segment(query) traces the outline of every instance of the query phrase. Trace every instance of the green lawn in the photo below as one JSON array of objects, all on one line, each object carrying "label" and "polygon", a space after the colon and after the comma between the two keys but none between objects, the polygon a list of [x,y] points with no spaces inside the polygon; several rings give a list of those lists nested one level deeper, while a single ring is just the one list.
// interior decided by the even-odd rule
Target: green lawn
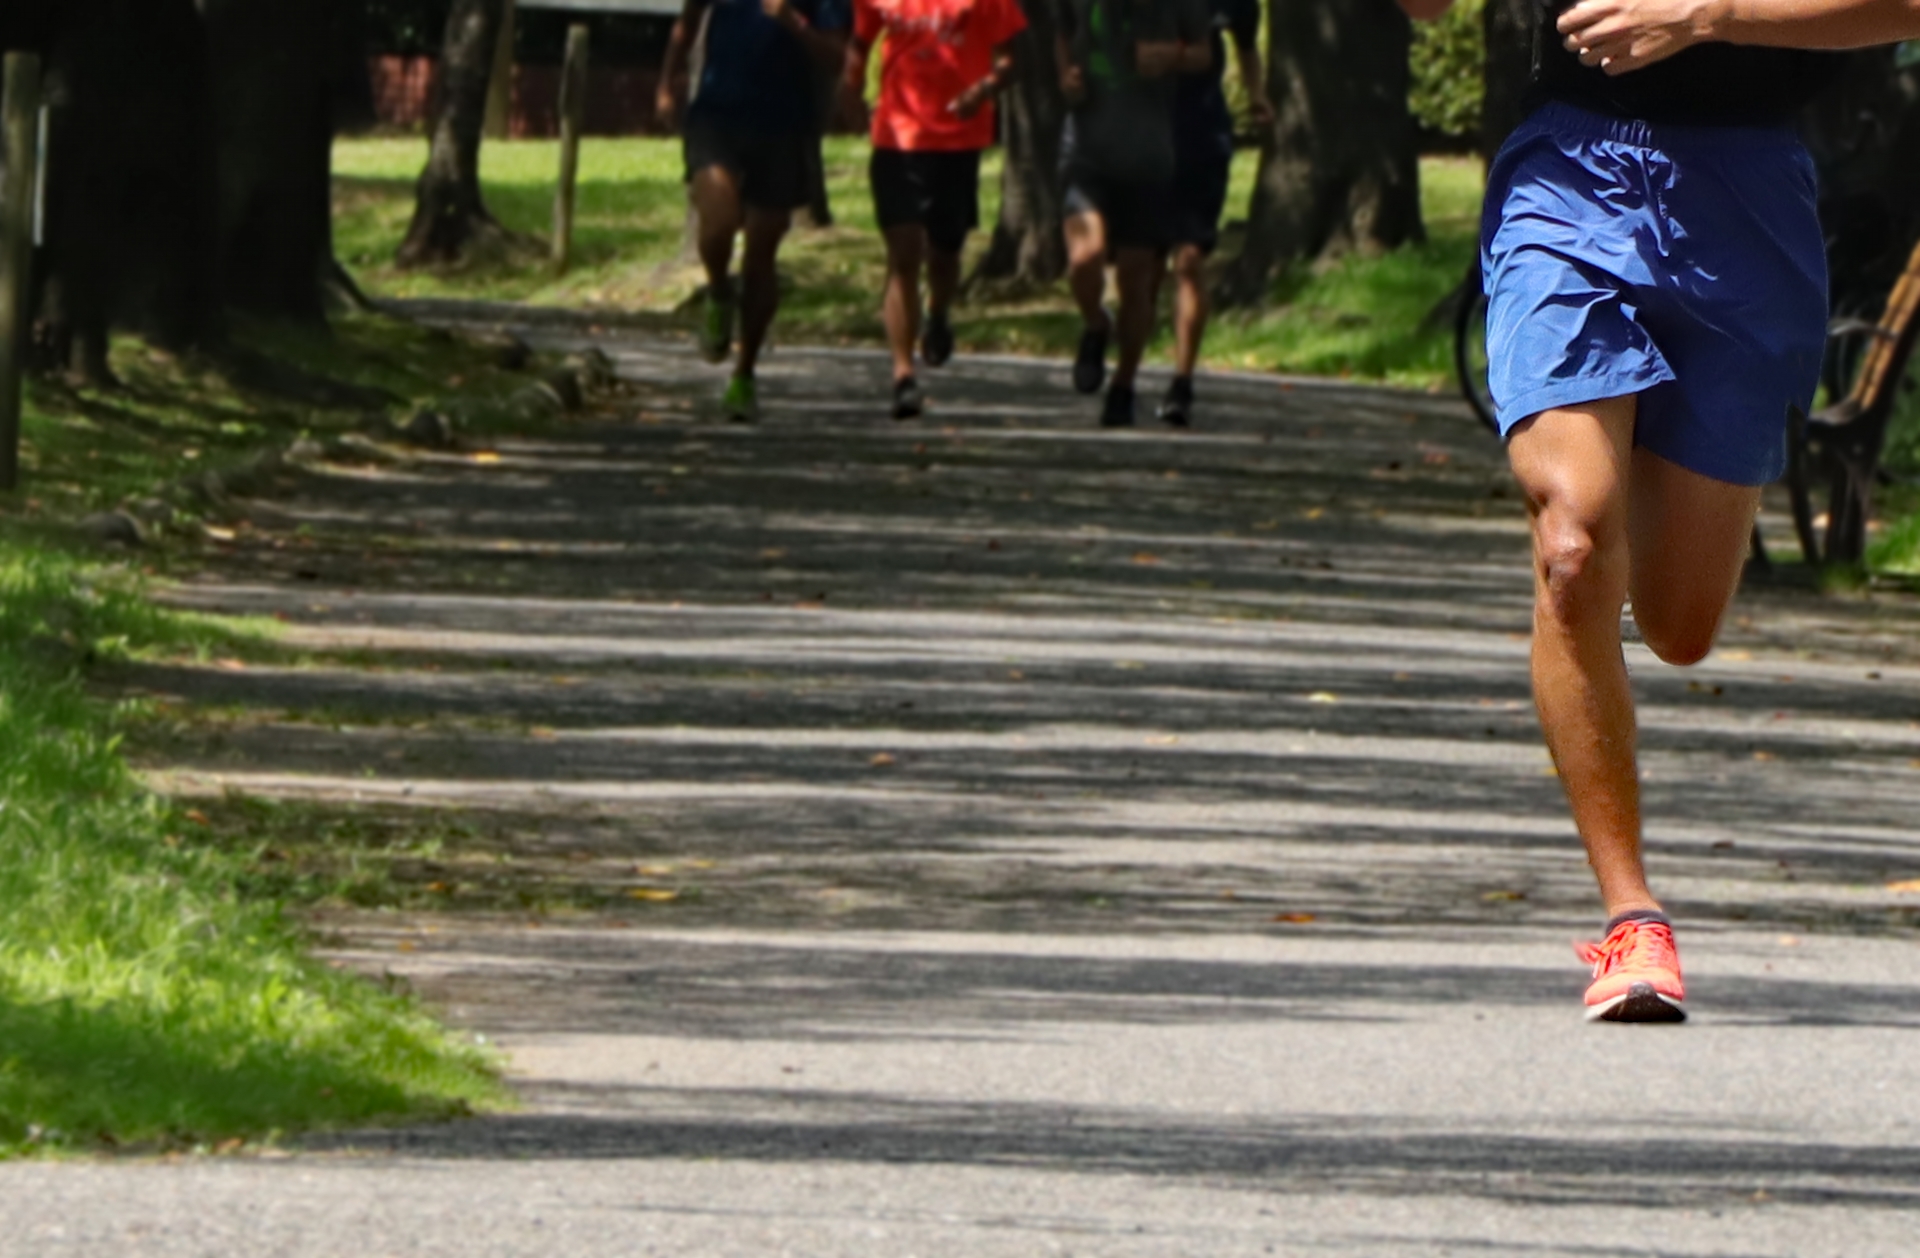
[{"label": "green lawn", "polygon": [[267,630],[157,612],[126,570],[87,565],[9,528],[0,559],[0,851],[0,1085],[0,1157],[34,1150],[229,1147],[284,1131],[391,1117],[445,1115],[500,1101],[489,1055],[437,1026],[405,997],[306,958],[304,938],[275,901],[238,895],[247,860],[203,842],[204,817],[145,792],[117,750],[138,708],[110,707],[87,693],[84,671],[101,660],[138,654],[240,654],[258,645]]},{"label": "green lawn", "polygon": [[[216,364],[159,353],[128,337],[113,347],[120,389],[75,388],[51,379],[30,381],[22,435],[22,492],[0,501],[0,872],[0,1155],[123,1147],[215,1147],[313,1127],[455,1113],[504,1101],[491,1055],[438,1026],[403,995],[308,959],[306,937],[277,895],[259,893],[255,859],[277,840],[268,824],[236,840],[196,810],[153,796],[125,766],[120,746],[158,715],[139,703],[109,704],[89,689],[96,668],[123,658],[281,657],[270,624],[241,624],[162,612],[145,600],[143,572],[193,564],[193,539],[248,527],[244,515],[175,495],[173,522],[141,550],[117,558],[80,546],[65,522],[208,468],[229,468],[250,452],[306,433],[321,436],[365,422],[360,409],[323,410],[236,386]],[[418,327],[383,319],[349,318],[327,336],[240,326],[241,339],[281,360],[413,399],[500,386],[479,352]]]},{"label": "green lawn", "polygon": [[[680,257],[685,217],[678,141],[655,139],[599,139],[583,144],[574,270],[561,278],[537,258],[492,256],[447,271],[401,272],[390,261],[412,213],[412,186],[426,155],[419,139],[355,139],[336,144],[336,233],[340,257],[372,292],[393,296],[462,296],[671,314],[700,283],[697,270]],[[1422,164],[1429,242],[1377,259],[1350,258],[1326,270],[1299,267],[1278,280],[1265,308],[1221,316],[1207,354],[1214,363],[1433,386],[1447,379],[1447,333],[1422,321],[1458,281],[1472,253],[1479,203],[1479,168],[1474,160],[1434,159]],[[866,185],[866,142],[840,136],[827,142],[826,159],[836,227],[797,232],[782,255],[790,286],[780,319],[787,334],[832,342],[878,342],[882,254]],[[1058,352],[1071,348],[1078,327],[1063,287],[1014,299],[978,297],[963,308],[959,331],[963,346],[975,350]],[[558,146],[537,141],[487,144],[483,149],[483,184],[489,207],[511,229],[543,236],[550,228]],[[1257,157],[1244,151],[1235,163],[1229,218],[1241,217],[1250,198]],[[982,221],[998,214],[998,152],[983,168]],[[985,246],[984,232],[970,242],[976,252]]]}]

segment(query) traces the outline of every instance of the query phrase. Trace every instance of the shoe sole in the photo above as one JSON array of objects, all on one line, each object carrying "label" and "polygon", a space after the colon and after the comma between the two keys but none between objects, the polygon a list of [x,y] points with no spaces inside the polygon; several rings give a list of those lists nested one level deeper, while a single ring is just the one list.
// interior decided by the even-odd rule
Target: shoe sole
[{"label": "shoe sole", "polygon": [[1687,1015],[1682,1003],[1659,993],[1651,984],[1640,982],[1631,985],[1627,992],[1599,1005],[1589,1007],[1585,1016],[1588,1021],[1675,1023],[1686,1021]]}]

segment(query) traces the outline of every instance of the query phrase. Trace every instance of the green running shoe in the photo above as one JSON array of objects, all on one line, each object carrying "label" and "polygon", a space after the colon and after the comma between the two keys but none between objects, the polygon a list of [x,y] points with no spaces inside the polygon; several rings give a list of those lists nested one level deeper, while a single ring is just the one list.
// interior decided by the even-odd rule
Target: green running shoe
[{"label": "green running shoe", "polygon": [[706,361],[716,363],[724,361],[731,352],[735,307],[731,294],[717,295],[710,289],[706,298],[702,323],[699,335],[699,349]]},{"label": "green running shoe", "polygon": [[723,398],[722,408],[728,421],[739,423],[753,423],[759,419],[759,407],[756,382],[753,377],[736,375],[730,381]]}]

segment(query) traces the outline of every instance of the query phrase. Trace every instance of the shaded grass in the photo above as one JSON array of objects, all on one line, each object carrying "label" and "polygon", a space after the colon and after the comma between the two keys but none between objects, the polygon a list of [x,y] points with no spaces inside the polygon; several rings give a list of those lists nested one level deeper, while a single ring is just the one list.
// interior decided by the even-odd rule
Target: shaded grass
[{"label": "shaded grass", "polygon": [[[413,185],[426,151],[418,139],[358,139],[336,144],[336,231],[341,257],[370,290],[389,296],[465,297],[672,314],[702,282],[682,251],[685,211],[677,140],[593,139],[583,144],[574,269],[559,277],[543,262],[503,253],[478,257],[449,270],[399,271],[391,262],[412,211]],[[1459,283],[1474,246],[1480,191],[1479,165],[1471,160],[1433,159],[1422,166],[1429,241],[1380,258],[1351,257],[1324,269],[1300,265],[1279,278],[1265,307],[1220,317],[1209,339],[1208,361],[1243,367],[1441,387],[1448,377],[1448,329],[1428,324],[1428,312]],[[775,335],[826,343],[879,343],[883,256],[866,183],[865,140],[835,136],[824,149],[835,227],[797,230],[781,252],[786,296]],[[1035,293],[975,292],[963,304],[955,331],[964,350],[1064,354],[1077,339],[1078,323],[1063,285]],[[549,230],[558,149],[551,141],[488,143],[481,156],[485,194],[494,214],[515,231],[542,235]],[[1240,218],[1251,197],[1258,155],[1244,150],[1235,161],[1228,218]],[[988,225],[998,214],[1000,153],[992,151],[982,166],[981,215]],[[970,238],[968,266],[986,246],[982,231]],[[1164,361],[1172,348],[1164,331],[1151,354]],[[1232,231],[1220,265],[1231,256]]]},{"label": "shaded grass", "polygon": [[[0,508],[0,519],[52,521],[110,507],[195,471],[230,465],[252,452],[305,435],[325,436],[364,426],[370,416],[363,408],[328,408],[234,382],[219,362],[169,354],[124,337],[114,344],[111,364],[123,387],[102,390],[39,377],[28,381],[21,447],[22,492]],[[265,325],[242,325],[237,338],[249,348],[313,374],[346,380],[388,393],[398,408],[451,394],[507,392],[525,379],[496,369],[471,346],[438,332],[382,316],[337,317],[331,332]]]},{"label": "shaded grass", "polygon": [[[0,505],[0,825],[0,1156],[44,1149],[201,1146],[371,1119],[447,1115],[504,1100],[491,1057],[440,1028],[402,994],[309,961],[301,928],[283,915],[282,898],[250,876],[246,858],[211,838],[205,816],[152,796],[124,765],[120,744],[153,715],[139,703],[108,704],[86,688],[94,666],[125,658],[284,657],[270,626],[161,611],[144,598],[144,573],[186,562],[218,536],[194,526],[213,514],[244,530],[245,503],[211,504],[175,494],[175,526],[129,561],[85,554],[62,521],[154,492],[202,468],[231,466],[265,445],[364,426],[365,412],[327,408],[234,382],[227,362],[176,357],[124,339],[112,351],[121,389],[77,388],[55,380],[31,381],[23,423],[21,492]],[[502,388],[502,375],[471,344],[384,318],[342,318],[330,335],[261,325],[237,330],[242,346],[303,370],[386,391],[397,403]]]},{"label": "shaded grass", "polygon": [[143,649],[190,653],[231,650],[249,627],[156,611],[126,572],[85,567],[15,531],[0,564],[0,845],[0,919],[8,924],[0,940],[0,1151],[137,1144],[189,1146],[389,1116],[454,1114],[501,1098],[489,1058],[440,1029],[402,996],[305,959],[300,934],[272,900],[242,896],[238,861],[194,840],[199,818],[143,791],[117,754],[120,738],[136,710],[108,707],[83,689],[86,663]]}]

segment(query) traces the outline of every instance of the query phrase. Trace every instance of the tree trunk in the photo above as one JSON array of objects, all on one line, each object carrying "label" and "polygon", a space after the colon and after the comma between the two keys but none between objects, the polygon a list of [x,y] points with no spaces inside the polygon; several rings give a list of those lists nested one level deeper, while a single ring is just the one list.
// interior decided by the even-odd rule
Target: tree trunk
[{"label": "tree trunk", "polygon": [[395,260],[404,267],[456,260],[477,238],[505,233],[483,204],[479,181],[479,151],[496,44],[503,24],[504,0],[452,0],[440,60],[440,94],[431,132],[430,154],[416,186],[416,212]]},{"label": "tree trunk", "polygon": [[346,88],[333,82],[340,69],[333,47],[342,33],[333,0],[202,0],[211,55],[215,132],[218,159],[222,294],[227,304],[240,310],[317,325],[325,322],[323,279],[331,274],[331,145],[337,98]]},{"label": "tree trunk", "polygon": [[1001,208],[989,246],[975,271],[974,278],[1039,283],[1051,282],[1064,273],[1063,206],[1059,170],[1061,136],[1066,113],[1055,57],[1055,37],[1059,27],[1058,0],[1030,0],[1026,7],[1030,27],[1015,43],[1015,81],[999,100],[999,121],[1004,153]]},{"label": "tree trunk", "polygon": [[1226,288],[1229,299],[1247,303],[1261,298],[1275,269],[1291,259],[1338,255],[1351,249],[1375,254],[1424,237],[1419,200],[1416,128],[1408,107],[1410,22],[1393,0],[1325,0],[1317,4],[1277,4],[1270,12],[1269,87],[1279,115],[1263,155],[1250,216],[1247,244]]},{"label": "tree trunk", "polygon": [[1523,116],[1522,103],[1532,75],[1537,11],[1536,0],[1486,0],[1483,20],[1485,41],[1484,92],[1479,144],[1483,159],[1490,161]]},{"label": "tree trunk", "polygon": [[192,0],[87,0],[60,7],[50,34],[48,100],[52,107],[47,171],[46,234],[35,335],[43,368],[71,368],[98,383],[109,382],[106,357],[108,327],[128,327],[169,348],[186,349],[220,340],[214,195],[215,173],[204,33]]}]

